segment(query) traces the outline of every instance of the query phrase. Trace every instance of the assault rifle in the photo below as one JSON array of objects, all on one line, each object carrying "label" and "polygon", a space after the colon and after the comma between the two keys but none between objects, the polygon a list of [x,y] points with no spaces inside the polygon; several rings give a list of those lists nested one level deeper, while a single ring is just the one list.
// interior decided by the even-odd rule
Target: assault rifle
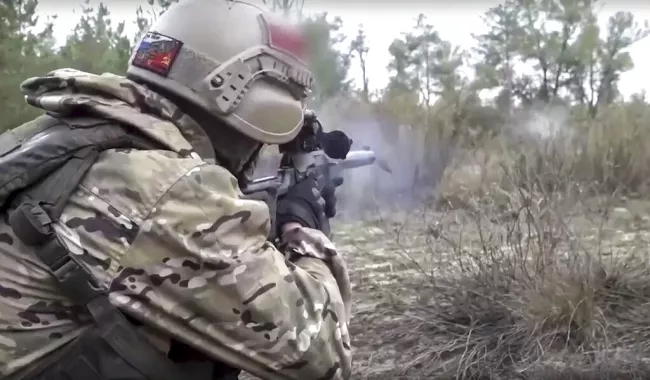
[{"label": "assault rifle", "polygon": [[279,146],[279,150],[282,155],[280,167],[276,176],[271,176],[255,179],[248,183],[242,190],[244,194],[249,195],[270,190],[275,192],[277,197],[283,195],[295,184],[308,176],[312,176],[316,179],[318,186],[321,191],[328,185],[340,186],[343,182],[342,171],[349,169],[370,165],[376,162],[376,154],[369,149],[351,151],[352,140],[342,131],[324,132],[321,124],[313,111],[308,110],[305,114],[305,121],[301,130],[295,139],[288,143]]}]

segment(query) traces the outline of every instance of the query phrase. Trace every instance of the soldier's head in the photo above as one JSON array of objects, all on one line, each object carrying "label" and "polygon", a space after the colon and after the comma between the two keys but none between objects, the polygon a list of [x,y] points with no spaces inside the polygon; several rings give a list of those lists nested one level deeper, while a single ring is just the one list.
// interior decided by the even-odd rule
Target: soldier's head
[{"label": "soldier's head", "polygon": [[212,141],[217,159],[236,175],[247,172],[263,144],[283,144],[294,138],[302,126],[306,101],[313,79],[304,61],[304,43],[299,30],[288,22],[272,15],[260,0],[181,0],[162,15],[146,34],[132,55],[127,73],[129,78],[160,91],[200,124]]}]

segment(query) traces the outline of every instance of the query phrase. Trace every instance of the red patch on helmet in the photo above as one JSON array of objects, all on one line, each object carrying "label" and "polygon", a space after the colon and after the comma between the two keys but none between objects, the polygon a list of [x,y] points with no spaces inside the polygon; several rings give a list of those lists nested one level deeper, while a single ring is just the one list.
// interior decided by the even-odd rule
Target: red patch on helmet
[{"label": "red patch on helmet", "polygon": [[294,56],[300,59],[304,59],[306,54],[306,48],[307,44],[302,31],[299,27],[291,25],[276,24],[272,22],[267,22],[269,41],[269,46]]},{"label": "red patch on helmet", "polygon": [[142,39],[138,48],[132,61],[132,65],[144,69],[151,71],[166,77],[169,73],[173,64],[179,53],[182,46],[182,42],[172,38],[153,32],[148,32]]}]

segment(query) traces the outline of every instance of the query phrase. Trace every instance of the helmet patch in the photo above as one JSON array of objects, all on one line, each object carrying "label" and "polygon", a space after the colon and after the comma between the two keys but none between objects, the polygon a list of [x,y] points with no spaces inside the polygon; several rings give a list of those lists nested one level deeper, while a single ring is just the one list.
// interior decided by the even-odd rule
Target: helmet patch
[{"label": "helmet patch", "polygon": [[305,60],[306,46],[306,42],[301,29],[298,26],[275,23],[269,20],[265,20],[268,31],[268,45],[273,48],[289,54],[301,60]]},{"label": "helmet patch", "polygon": [[182,42],[155,32],[148,32],[142,39],[138,48],[132,61],[132,65],[158,74],[166,77],[169,73],[173,64],[181,49]]}]

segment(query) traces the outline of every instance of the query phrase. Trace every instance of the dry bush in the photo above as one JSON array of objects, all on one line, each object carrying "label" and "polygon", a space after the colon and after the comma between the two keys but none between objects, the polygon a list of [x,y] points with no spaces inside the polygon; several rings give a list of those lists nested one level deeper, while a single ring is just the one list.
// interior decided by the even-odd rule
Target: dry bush
[{"label": "dry bush", "polygon": [[615,189],[631,193],[642,193],[647,189],[650,178],[650,151],[647,146],[650,139],[650,107],[644,103],[635,102],[622,106],[614,106],[607,109],[594,121],[582,120],[577,126],[578,136],[584,135],[575,158],[575,171],[581,180],[588,180],[595,181],[601,184],[605,190],[611,191]]},{"label": "dry bush", "polygon": [[[608,193],[615,191],[630,195],[642,195],[647,191],[650,178],[650,150],[646,147],[650,137],[650,105],[640,102],[633,102],[627,104],[615,105],[603,109],[596,119],[582,117],[578,110],[569,111],[550,107],[522,112],[501,130],[500,134],[483,140],[461,157],[460,166],[477,156],[477,151],[482,154],[483,168],[488,160],[492,165],[492,177],[502,174],[501,165],[515,165],[521,178],[535,177],[550,189],[564,184],[555,180],[558,175],[579,182],[593,192]],[[451,185],[447,191],[455,191]],[[451,170],[448,175],[456,175]]]}]

